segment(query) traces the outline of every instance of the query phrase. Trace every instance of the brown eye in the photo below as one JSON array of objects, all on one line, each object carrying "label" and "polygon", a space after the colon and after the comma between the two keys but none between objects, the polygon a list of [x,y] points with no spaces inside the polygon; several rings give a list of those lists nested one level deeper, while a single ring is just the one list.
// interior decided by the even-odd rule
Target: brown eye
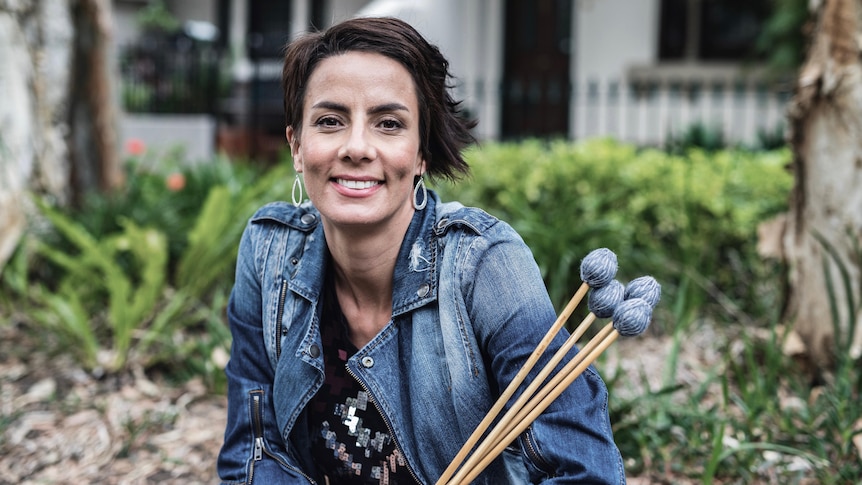
[{"label": "brown eye", "polygon": [[340,125],[339,121],[333,117],[322,117],[315,122],[316,126],[327,128],[332,128],[336,127]]},{"label": "brown eye", "polygon": [[381,127],[388,130],[393,130],[398,129],[402,127],[402,124],[396,120],[390,119],[386,119],[388,120],[383,120],[381,123]]}]

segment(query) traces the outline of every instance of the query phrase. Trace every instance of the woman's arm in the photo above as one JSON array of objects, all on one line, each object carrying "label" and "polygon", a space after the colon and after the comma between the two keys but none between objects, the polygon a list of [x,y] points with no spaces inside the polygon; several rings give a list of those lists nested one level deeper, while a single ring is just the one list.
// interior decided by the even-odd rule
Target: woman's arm
[{"label": "woman's arm", "polygon": [[223,483],[311,483],[296,468],[289,465],[286,450],[277,428],[272,398],[274,372],[270,364],[265,345],[262,314],[263,299],[261,282],[264,278],[263,267],[257,262],[264,259],[259,252],[259,242],[266,232],[265,227],[253,223],[248,225],[242,237],[239,248],[235,284],[228,303],[227,316],[232,336],[231,357],[225,371],[228,383],[228,414],[224,440],[218,459],[218,473]]},{"label": "woman's arm", "polygon": [[[513,378],[544,336],[556,317],[534,257],[518,235],[505,223],[494,225],[482,243],[476,243],[465,265],[464,282],[468,297],[470,317],[497,387],[502,390]],[[533,483],[548,480],[553,483],[625,483],[624,469],[618,449],[614,442],[608,415],[608,395],[606,387],[594,368],[590,367],[520,436],[519,443]],[[527,386],[568,336],[564,329],[552,342],[522,387]],[[569,361],[570,355],[557,368]]]}]

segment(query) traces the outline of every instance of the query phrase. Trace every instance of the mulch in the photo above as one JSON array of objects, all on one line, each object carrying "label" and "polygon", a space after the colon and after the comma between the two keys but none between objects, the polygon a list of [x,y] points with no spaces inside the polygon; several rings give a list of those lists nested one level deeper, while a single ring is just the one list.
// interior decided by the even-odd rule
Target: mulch
[{"label": "mulch", "polygon": [[216,457],[224,437],[226,398],[210,394],[199,379],[177,384],[159,380],[138,369],[119,375],[98,376],[81,368],[69,356],[48,354],[33,334],[20,325],[0,323],[0,484],[33,484],[98,483],[111,484],[176,483],[191,484],[216,482]]}]

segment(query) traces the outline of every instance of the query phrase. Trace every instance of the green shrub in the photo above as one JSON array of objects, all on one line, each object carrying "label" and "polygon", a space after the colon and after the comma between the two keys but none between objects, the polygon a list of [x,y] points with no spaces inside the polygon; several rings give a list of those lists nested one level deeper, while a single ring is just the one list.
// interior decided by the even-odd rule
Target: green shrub
[{"label": "green shrub", "polygon": [[[209,163],[183,167],[170,157],[153,162],[146,156],[128,163],[128,185],[121,191],[105,195],[92,194],[78,210],[64,212],[38,199],[36,203],[54,231],[29,235],[29,244],[37,249],[34,253],[19,251],[3,282],[29,310],[31,321],[53,333],[62,347],[71,349],[85,367],[120,371],[131,361],[148,366],[171,363],[183,363],[175,368],[198,368],[212,384],[221,380],[209,359],[215,348],[229,346],[229,333],[214,328],[226,304],[242,230],[254,210],[268,201],[286,198],[294,175],[290,164],[283,163],[267,171],[240,165],[218,158]],[[201,359],[202,363],[191,365],[186,359]]]},{"label": "green shrub", "polygon": [[254,183],[246,185],[230,184],[213,187],[206,196],[195,223],[187,228],[185,246],[177,264],[174,283],[179,288],[184,289],[194,296],[200,298],[220,283],[223,287],[232,280],[239,240],[247,222],[256,209],[268,202],[276,200],[287,200],[293,179],[293,167],[287,163],[283,163],[261,175]]},{"label": "green shrub", "polygon": [[188,243],[189,230],[196,222],[202,207],[213,188],[223,186],[233,195],[259,181],[264,171],[252,165],[234,162],[220,156],[193,164],[186,160],[182,150],[170,150],[163,153],[149,151],[140,155],[130,157],[125,163],[126,183],[122,188],[110,193],[93,192],[88,194],[79,206],[68,212],[71,217],[80,223],[91,233],[96,235],[112,233],[121,229],[120,221],[124,219],[131,220],[140,225],[158,228],[168,236],[169,266],[175,268]]},{"label": "green shrub", "polygon": [[516,143],[491,143],[467,152],[473,176],[456,186],[442,185],[438,188],[442,197],[481,207],[511,223],[533,250],[553,300],[560,308],[579,284],[579,261],[593,248],[608,247],[619,256],[621,280],[652,273],[663,285],[667,301],[685,304],[676,312],[679,319],[717,293],[738,305],[740,310],[760,315],[766,302],[758,292],[757,279],[774,276],[755,253],[757,224],[785,209],[792,179],[785,167],[789,161],[789,150],[754,152],[739,150],[706,151],[693,149],[678,157],[655,149],[643,149],[609,140],[595,140],[580,143],[531,141]]},{"label": "green shrub", "polygon": [[709,125],[702,122],[694,122],[677,135],[671,134],[665,142],[664,150],[669,153],[674,154],[683,154],[687,151],[693,149],[702,149],[708,151],[714,151],[727,148],[728,145],[725,139],[723,128],[719,125]]},{"label": "green shrub", "polygon": [[[167,246],[164,234],[152,228],[143,228],[126,219],[120,223],[124,231],[97,239],[87,232],[82,226],[36,198],[40,209],[61,235],[75,248],[72,252],[61,250],[44,243],[37,243],[38,253],[60,268],[63,274],[54,288],[38,283],[34,285],[33,299],[38,306],[33,315],[37,321],[62,335],[79,355],[83,364],[91,368],[101,364],[112,370],[124,367],[134,332],[156,313],[166,282]],[[100,358],[100,335],[110,334],[109,358]]]}]

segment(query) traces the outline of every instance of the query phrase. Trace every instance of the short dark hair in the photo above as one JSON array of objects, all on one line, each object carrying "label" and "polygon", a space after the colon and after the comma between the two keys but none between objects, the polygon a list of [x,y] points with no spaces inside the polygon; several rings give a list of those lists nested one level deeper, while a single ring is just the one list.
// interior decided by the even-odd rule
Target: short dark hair
[{"label": "short dark hair", "polygon": [[419,108],[420,151],[426,162],[428,177],[443,177],[454,180],[470,171],[460,151],[476,141],[470,130],[476,125],[476,121],[465,118],[460,108],[460,101],[455,101],[449,92],[451,75],[448,62],[436,46],[431,44],[411,26],[400,19],[387,17],[358,17],[336,24],[324,31],[306,34],[286,46],[282,78],[286,124],[298,134],[301,130],[304,100],[307,82],[319,62],[329,57],[352,51],[358,51],[378,53],[397,61],[410,73],[416,86]]}]

